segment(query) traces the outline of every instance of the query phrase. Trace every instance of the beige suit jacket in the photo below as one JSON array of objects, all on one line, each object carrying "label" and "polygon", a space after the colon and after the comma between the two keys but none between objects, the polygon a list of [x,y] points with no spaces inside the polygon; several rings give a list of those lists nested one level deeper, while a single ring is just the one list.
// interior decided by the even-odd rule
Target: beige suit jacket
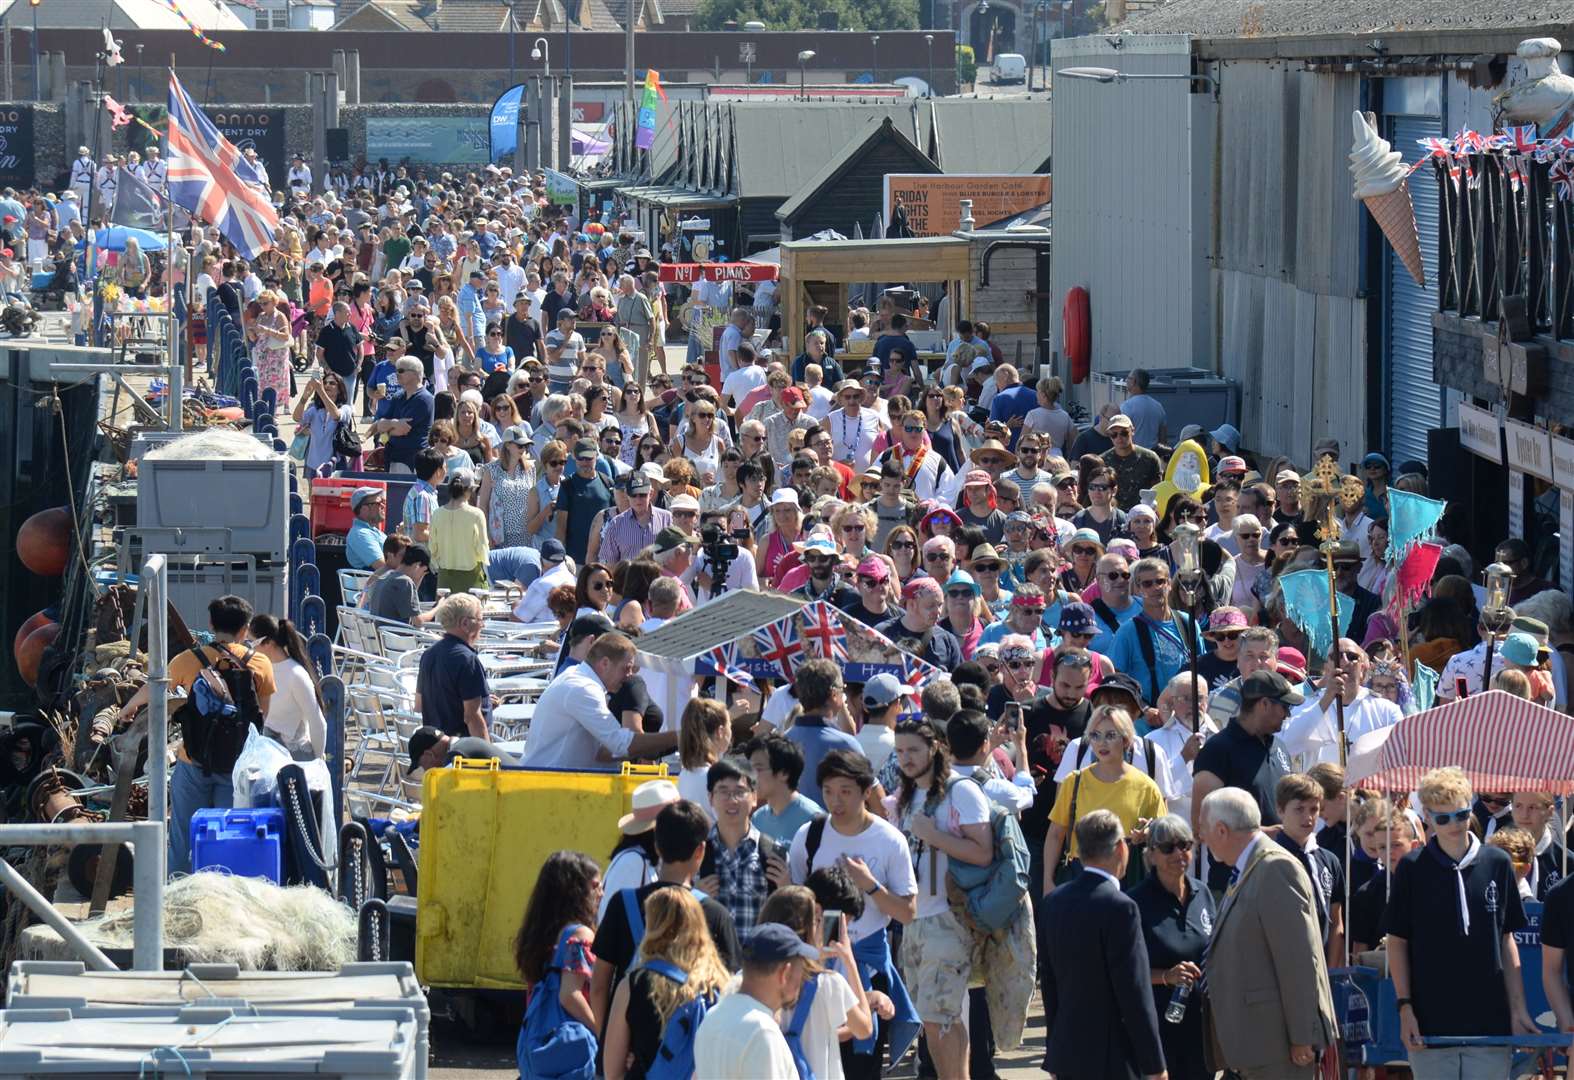
[{"label": "beige suit jacket", "polygon": [[1335,1039],[1334,1011],[1311,882],[1299,862],[1272,839],[1264,835],[1253,848],[1246,868],[1222,905],[1207,957],[1205,1010],[1211,1063],[1217,1068],[1251,1069],[1290,1064],[1290,1045],[1329,1046]]}]

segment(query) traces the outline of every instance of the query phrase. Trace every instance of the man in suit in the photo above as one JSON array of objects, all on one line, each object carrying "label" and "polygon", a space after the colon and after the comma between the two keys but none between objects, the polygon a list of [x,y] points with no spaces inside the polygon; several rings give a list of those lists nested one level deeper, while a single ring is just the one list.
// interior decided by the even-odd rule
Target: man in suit
[{"label": "man in suit", "polygon": [[1320,1051],[1335,1039],[1334,1013],[1311,882],[1296,858],[1261,832],[1261,814],[1255,798],[1243,789],[1229,787],[1210,792],[1201,805],[1202,837],[1215,861],[1233,868],[1205,962],[1205,1021],[1211,1065],[1234,1070],[1245,1080],[1311,1080]]},{"label": "man in suit", "polygon": [[1134,1080],[1138,1077],[1167,1078],[1151,987],[1151,973],[1136,903],[1122,892],[1119,883],[1127,868],[1129,851],[1120,819],[1109,810],[1093,810],[1076,823],[1076,839],[1083,863],[1083,873],[1049,895],[1044,908],[1045,975],[1043,985],[1044,1010],[1049,1031],[1043,1068],[1060,1080]]}]

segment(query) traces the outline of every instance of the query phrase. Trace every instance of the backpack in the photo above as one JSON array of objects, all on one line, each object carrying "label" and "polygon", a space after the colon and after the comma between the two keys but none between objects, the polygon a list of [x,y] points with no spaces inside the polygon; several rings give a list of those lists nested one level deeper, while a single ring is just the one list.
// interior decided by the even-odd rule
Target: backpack
[{"label": "backpack", "polygon": [[[689,1080],[695,1072],[694,1047],[695,1037],[709,1010],[716,1003],[716,996],[713,992],[709,997],[698,995],[678,1008],[666,1022],[656,1056],[645,1074],[648,1080]],[[650,959],[643,962],[643,967],[682,986],[687,983],[687,973],[668,960]]]},{"label": "backpack", "polygon": [[580,927],[571,925],[562,931],[550,965],[544,977],[531,992],[516,1045],[517,1064],[523,1080],[594,1080],[597,1038],[584,1024],[568,1016],[560,1001],[561,974],[570,938]]},{"label": "backpack", "polygon": [[[632,944],[636,953],[646,930],[641,904],[636,895],[637,890],[633,888],[620,890],[619,897],[624,907]],[[710,898],[701,890],[691,887],[690,892],[700,904]]]},{"label": "backpack", "polygon": [[797,1069],[798,1080],[817,1080],[804,1051],[802,1040],[818,989],[818,975],[806,978],[791,1017],[783,1032]]},{"label": "backpack", "polygon": [[[965,894],[964,908],[973,923],[986,932],[998,931],[1008,926],[1022,911],[1022,900],[1029,890],[1030,855],[1016,816],[993,802],[985,793],[985,803],[989,806],[993,848],[991,862],[984,867],[948,860],[948,879]],[[971,781],[983,789],[984,781],[975,773],[970,777],[952,779],[947,786],[948,793],[961,783]]]},{"label": "backpack", "polygon": [[247,666],[256,649],[250,649],[238,660],[226,647],[216,646],[218,657],[210,664],[200,645],[190,649],[201,665],[188,696],[171,717],[180,724],[186,753],[193,763],[210,772],[227,774],[231,772],[245,744],[249,727],[261,732],[263,723],[253,671]]}]

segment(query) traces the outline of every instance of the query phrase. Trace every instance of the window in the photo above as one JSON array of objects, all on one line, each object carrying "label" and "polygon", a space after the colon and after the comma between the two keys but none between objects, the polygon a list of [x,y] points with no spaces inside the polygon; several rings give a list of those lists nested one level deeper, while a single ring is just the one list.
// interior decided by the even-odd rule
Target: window
[{"label": "window", "polygon": [[287,6],[272,8],[259,7],[256,12],[256,29],[263,30],[271,29],[280,30],[290,29],[290,12]]}]

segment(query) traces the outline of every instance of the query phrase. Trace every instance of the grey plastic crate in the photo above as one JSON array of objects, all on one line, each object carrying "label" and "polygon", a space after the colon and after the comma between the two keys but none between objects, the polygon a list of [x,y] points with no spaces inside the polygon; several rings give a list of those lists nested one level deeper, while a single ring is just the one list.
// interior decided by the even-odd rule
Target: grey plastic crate
[{"label": "grey plastic crate", "polygon": [[288,613],[288,578],[286,566],[281,563],[258,563],[246,556],[203,557],[199,559],[171,556],[168,562],[168,596],[189,627],[195,629],[208,627],[208,603],[220,595],[233,594],[245,598],[256,612],[280,616]]},{"label": "grey plastic crate", "polygon": [[[139,461],[147,452],[193,434],[190,430],[175,432],[160,430],[143,430],[133,429],[129,460]],[[266,448],[271,450],[273,437],[271,433],[248,432]]]},{"label": "grey plastic crate", "polygon": [[[18,961],[12,966],[4,1013],[0,1013],[0,1075],[19,1075],[7,1067],[7,1051],[32,1052],[21,1043],[8,1045],[3,1024],[10,1016],[64,1014],[74,1023],[97,1024],[154,1018],[154,1027],[190,1008],[229,1010],[259,1021],[379,1021],[385,1016],[409,1017],[409,1025],[396,1019],[389,1043],[367,1042],[371,1050],[392,1051],[380,1060],[351,1060],[352,1046],[298,1060],[269,1060],[247,1069],[238,1057],[206,1065],[209,1071],[248,1071],[289,1075],[297,1073],[358,1078],[406,1077],[425,1078],[431,1013],[411,966],[405,962],[355,963],[331,973],[242,972],[230,964],[195,964],[180,972],[90,972],[78,961]],[[20,1075],[126,1075],[125,1071],[97,1072],[64,1058],[59,1069],[22,1071]],[[157,1063],[178,1072],[179,1064],[172,1059]],[[111,1029],[94,1027],[93,1037]]]},{"label": "grey plastic crate", "polygon": [[288,461],[283,454],[266,460],[191,460],[145,459],[140,463],[138,478],[137,526],[144,529],[165,528],[195,529],[228,528],[231,533],[231,552],[251,554],[261,561],[281,562],[288,560]]},{"label": "grey plastic crate", "polygon": [[[1174,440],[1185,425],[1197,424],[1209,431],[1224,423],[1239,427],[1240,405],[1240,389],[1238,384],[1204,369],[1194,368],[1149,369],[1150,383],[1149,394],[1164,406],[1170,439]],[[1125,380],[1128,371],[1094,372],[1092,376],[1092,409],[1095,414],[1108,402],[1120,403],[1126,397]]]}]

